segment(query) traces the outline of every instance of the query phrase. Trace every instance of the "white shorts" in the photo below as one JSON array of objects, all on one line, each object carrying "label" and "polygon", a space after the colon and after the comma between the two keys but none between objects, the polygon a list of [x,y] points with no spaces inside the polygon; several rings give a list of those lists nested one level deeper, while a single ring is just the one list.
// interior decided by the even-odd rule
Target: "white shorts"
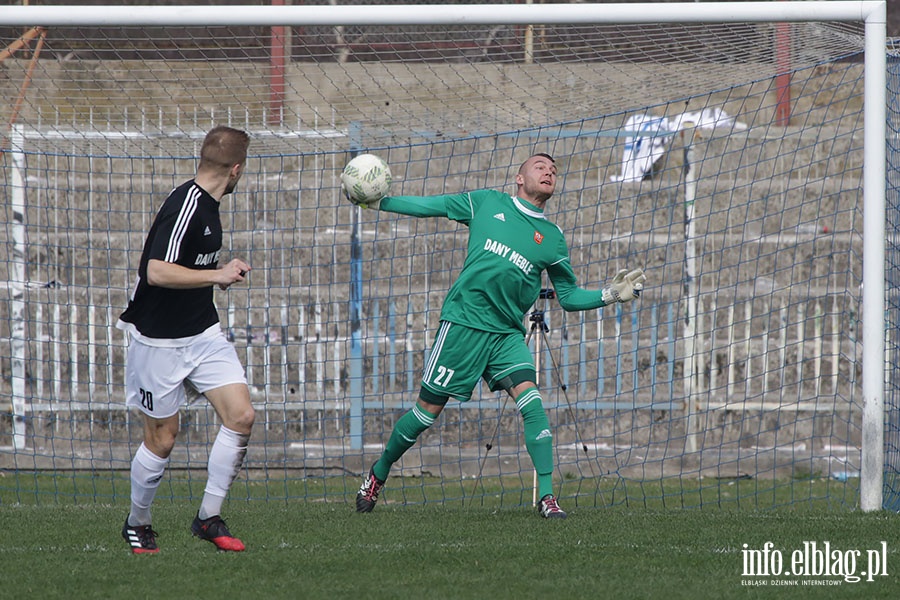
[{"label": "white shorts", "polygon": [[200,393],[234,383],[246,383],[245,371],[232,344],[227,340],[221,331],[215,335],[200,337],[181,347],[160,347],[148,345],[132,337],[127,353],[125,381],[126,393],[126,405],[136,407],[149,416],[156,418],[167,418],[177,413],[187,400],[184,383],[188,382]]}]

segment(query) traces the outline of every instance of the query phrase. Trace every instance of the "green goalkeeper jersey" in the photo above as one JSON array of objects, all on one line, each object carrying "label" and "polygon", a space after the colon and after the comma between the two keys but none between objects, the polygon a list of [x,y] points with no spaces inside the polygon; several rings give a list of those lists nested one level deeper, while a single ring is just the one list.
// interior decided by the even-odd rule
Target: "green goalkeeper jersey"
[{"label": "green goalkeeper jersey", "polygon": [[542,271],[547,271],[561,306],[567,311],[584,310],[604,306],[601,296],[602,292],[579,288],[569,260],[569,254],[564,235],[558,226],[547,220],[542,211],[526,201],[495,190],[480,190],[463,193],[433,196],[393,196],[382,199],[379,210],[420,217],[445,217],[468,226],[470,231],[466,259],[460,274],[449,290],[442,307],[440,319],[484,331],[502,333],[518,331],[525,332],[524,317],[538,299],[542,286]]}]

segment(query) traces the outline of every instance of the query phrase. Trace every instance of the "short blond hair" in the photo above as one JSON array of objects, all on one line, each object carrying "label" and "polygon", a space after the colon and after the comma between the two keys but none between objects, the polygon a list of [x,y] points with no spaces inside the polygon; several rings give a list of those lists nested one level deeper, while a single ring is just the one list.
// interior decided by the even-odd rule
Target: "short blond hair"
[{"label": "short blond hair", "polygon": [[244,131],[226,126],[218,126],[207,132],[200,153],[200,168],[228,169],[237,164],[245,163],[251,136]]},{"label": "short blond hair", "polygon": [[532,159],[536,157],[540,157],[549,160],[551,164],[555,165],[555,159],[550,155],[546,153],[535,153],[523,162],[520,166],[518,172],[520,175],[524,169],[526,164]]}]

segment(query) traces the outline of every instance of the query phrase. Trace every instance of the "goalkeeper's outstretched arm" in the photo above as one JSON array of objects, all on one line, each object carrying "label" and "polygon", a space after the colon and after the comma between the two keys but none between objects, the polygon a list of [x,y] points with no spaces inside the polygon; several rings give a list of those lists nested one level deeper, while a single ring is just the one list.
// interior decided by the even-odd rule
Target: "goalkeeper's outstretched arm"
[{"label": "goalkeeper's outstretched arm", "polygon": [[450,196],[442,195],[435,196],[387,196],[382,198],[378,206],[378,210],[411,216],[420,217],[448,217],[447,198]]}]

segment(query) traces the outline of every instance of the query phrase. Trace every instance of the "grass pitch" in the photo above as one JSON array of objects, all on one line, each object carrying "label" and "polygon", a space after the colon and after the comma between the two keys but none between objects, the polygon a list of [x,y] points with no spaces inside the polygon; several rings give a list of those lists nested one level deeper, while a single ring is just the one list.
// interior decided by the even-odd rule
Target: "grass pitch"
[{"label": "grass pitch", "polygon": [[[132,556],[119,534],[127,509],[126,502],[11,503],[8,495],[0,504],[0,598],[361,598],[495,599],[702,598],[900,598],[899,516],[892,514],[810,508],[783,508],[764,511],[709,508],[687,510],[639,507],[584,508],[561,502],[570,512],[567,521],[543,521],[532,507],[495,507],[428,504],[378,506],[373,514],[359,515],[348,502],[276,501],[230,501],[224,514],[233,532],[247,544],[246,553],[218,553],[210,543],[193,538],[188,530],[198,502],[175,499],[160,501],[154,506],[154,524],[161,549],[159,555]],[[770,541],[788,557],[806,541],[829,542],[832,549],[867,551],[887,542],[887,576],[851,584],[838,577],[802,577],[793,584],[777,585],[792,578],[743,577],[742,545],[758,549]],[[815,588],[799,580],[816,580]]]}]

